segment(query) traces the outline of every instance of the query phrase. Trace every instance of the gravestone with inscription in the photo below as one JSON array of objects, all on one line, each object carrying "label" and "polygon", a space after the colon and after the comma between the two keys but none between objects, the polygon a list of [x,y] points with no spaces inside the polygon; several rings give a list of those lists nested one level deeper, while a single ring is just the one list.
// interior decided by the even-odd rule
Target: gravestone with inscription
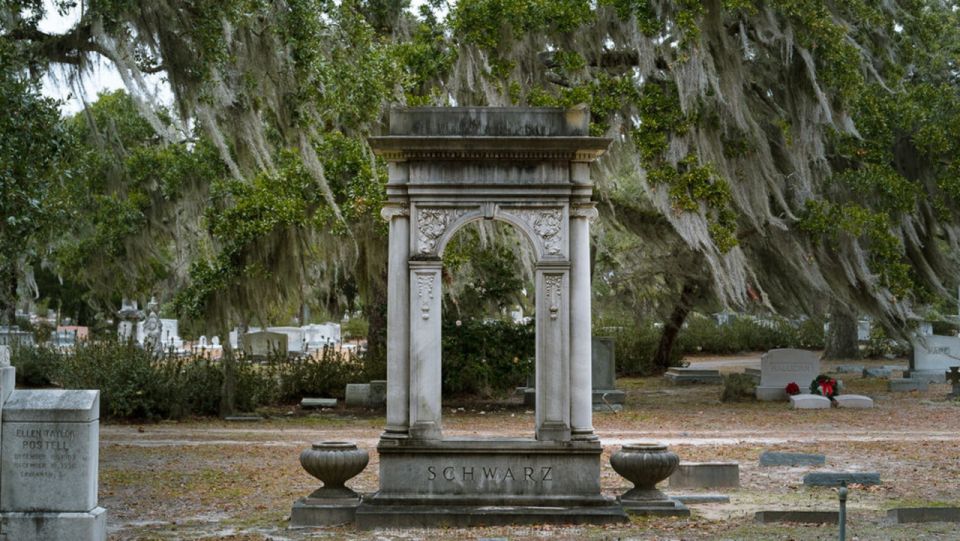
[{"label": "gravestone with inscription", "polygon": [[[355,515],[360,528],[556,523],[606,523],[627,521],[627,515],[617,501],[601,493],[600,478],[602,447],[592,427],[593,400],[591,327],[590,224],[597,216],[589,167],[606,149],[612,140],[589,136],[589,112],[584,108],[432,108],[393,108],[388,135],[370,138],[370,147],[388,163],[387,201],[382,214],[389,222],[386,426],[379,443],[379,491],[364,498]],[[441,416],[441,322],[444,250],[451,238],[466,225],[479,221],[501,221],[515,228],[534,253],[536,314],[534,420],[528,437],[480,439],[445,433]]]},{"label": "gravestone with inscription", "polygon": [[106,539],[106,511],[98,505],[99,390],[14,390],[3,405],[0,439],[0,530],[9,540],[40,540],[67,539],[81,541]]},{"label": "gravestone with inscription", "polygon": [[960,364],[960,337],[936,335],[914,337],[912,342],[913,352],[907,377],[912,380],[934,383],[940,383],[945,382],[945,372],[949,367]]},{"label": "gravestone with inscription", "polygon": [[796,349],[773,349],[764,354],[761,359],[761,380],[755,391],[758,400],[767,401],[788,401],[786,386],[790,383],[796,383],[802,391],[807,389],[810,384],[820,373],[820,363],[819,356],[814,352]]}]

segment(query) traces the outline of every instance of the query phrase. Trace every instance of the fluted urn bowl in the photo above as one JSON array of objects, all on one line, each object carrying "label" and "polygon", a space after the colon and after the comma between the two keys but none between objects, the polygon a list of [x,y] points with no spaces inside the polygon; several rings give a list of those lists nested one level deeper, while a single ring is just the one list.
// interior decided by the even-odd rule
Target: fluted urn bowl
[{"label": "fluted urn bowl", "polygon": [[304,469],[313,476],[323,482],[323,486],[312,493],[309,497],[316,498],[357,497],[356,493],[345,487],[345,482],[357,475],[366,467],[369,461],[369,455],[367,451],[358,448],[355,443],[345,442],[328,441],[315,443],[309,448],[304,450],[300,455],[300,462]]},{"label": "fluted urn bowl", "polygon": [[610,461],[613,468],[617,473],[634,484],[634,488],[623,495],[620,499],[635,500],[662,500],[668,498],[663,493],[655,488],[656,484],[668,478],[678,467],[680,460],[677,454],[668,450],[666,445],[651,443],[626,444],[618,451],[612,455]]}]

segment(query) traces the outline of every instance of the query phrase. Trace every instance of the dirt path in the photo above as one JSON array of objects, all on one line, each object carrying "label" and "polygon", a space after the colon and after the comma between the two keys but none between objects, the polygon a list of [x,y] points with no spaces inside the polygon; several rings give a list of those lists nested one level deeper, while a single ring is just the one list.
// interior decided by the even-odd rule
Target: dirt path
[{"label": "dirt path", "polygon": [[[823,539],[836,538],[834,527],[754,524],[753,512],[763,509],[835,509],[836,497],[832,490],[803,487],[802,476],[812,468],[760,468],[758,455],[766,449],[824,453],[829,458],[823,470],[880,471],[883,482],[879,487],[854,487],[850,499],[850,539],[959,539],[957,524],[887,525],[881,520],[888,508],[923,504],[960,505],[960,402],[945,400],[948,387],[934,385],[927,393],[892,394],[885,391],[885,382],[844,375],[849,391],[874,396],[877,406],[871,410],[794,411],[784,404],[719,402],[720,386],[672,387],[660,378],[619,380],[618,385],[627,391],[627,406],[623,413],[595,413],[594,424],[606,449],[601,481],[604,492],[613,497],[630,487],[608,466],[608,455],[625,442],[654,440],[666,443],[686,461],[734,461],[740,464],[741,488],[721,491],[731,497],[731,503],[692,506],[694,513],[690,519],[637,519],[630,524],[613,527],[490,528],[457,530],[359,532],[347,527],[304,532],[285,529],[291,504],[318,486],[298,465],[299,451],[315,440],[350,440],[371,451],[371,465],[349,484],[360,493],[376,491],[378,460],[375,447],[384,423],[382,414],[336,410],[310,414],[278,412],[268,420],[255,423],[230,423],[214,420],[138,425],[104,424],[101,428],[101,504],[108,509],[111,539],[429,539],[433,541],[459,539]],[[534,414],[517,403],[473,407],[444,407],[445,435],[468,437],[530,436]],[[726,363],[726,369],[745,360],[716,358],[702,362]]]}]

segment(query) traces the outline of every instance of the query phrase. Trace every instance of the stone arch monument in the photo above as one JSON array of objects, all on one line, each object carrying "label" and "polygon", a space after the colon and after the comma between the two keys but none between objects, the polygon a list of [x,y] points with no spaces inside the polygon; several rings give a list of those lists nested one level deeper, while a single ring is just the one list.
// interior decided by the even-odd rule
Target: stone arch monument
[{"label": "stone arch monument", "polygon": [[[386,428],[380,439],[380,490],[357,509],[359,526],[421,526],[440,522],[454,524],[533,522],[611,522],[625,519],[620,506],[601,496],[599,482],[601,446],[592,428],[591,350],[591,286],[589,266],[589,224],[595,217],[589,167],[610,145],[610,139],[589,136],[589,113],[583,108],[398,108],[391,111],[389,135],[369,138],[372,149],[389,163],[388,200],[382,215],[390,223]],[[533,438],[479,440],[444,438],[441,415],[441,256],[448,241],[463,226],[476,220],[499,220],[512,225],[526,237],[536,253],[536,412]],[[493,513],[477,511],[478,506],[509,506],[523,511]]]}]

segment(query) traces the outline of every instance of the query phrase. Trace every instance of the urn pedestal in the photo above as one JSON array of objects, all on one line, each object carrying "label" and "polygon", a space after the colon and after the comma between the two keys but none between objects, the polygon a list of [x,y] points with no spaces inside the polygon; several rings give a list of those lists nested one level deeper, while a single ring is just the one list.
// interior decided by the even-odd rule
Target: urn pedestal
[{"label": "urn pedestal", "polygon": [[305,470],[325,484],[307,496],[295,501],[291,514],[290,528],[299,528],[333,525],[353,522],[361,499],[359,495],[345,486],[345,482],[360,473],[368,465],[369,457],[367,450],[358,449],[356,444],[347,442],[317,442],[300,454],[300,461]]},{"label": "urn pedestal", "polygon": [[635,487],[618,498],[625,512],[635,515],[684,516],[691,514],[682,503],[672,499],[656,488],[656,484],[668,478],[676,469],[679,464],[679,458],[677,454],[667,450],[666,445],[652,444],[627,444],[611,456],[611,465],[616,472],[633,483]]}]

